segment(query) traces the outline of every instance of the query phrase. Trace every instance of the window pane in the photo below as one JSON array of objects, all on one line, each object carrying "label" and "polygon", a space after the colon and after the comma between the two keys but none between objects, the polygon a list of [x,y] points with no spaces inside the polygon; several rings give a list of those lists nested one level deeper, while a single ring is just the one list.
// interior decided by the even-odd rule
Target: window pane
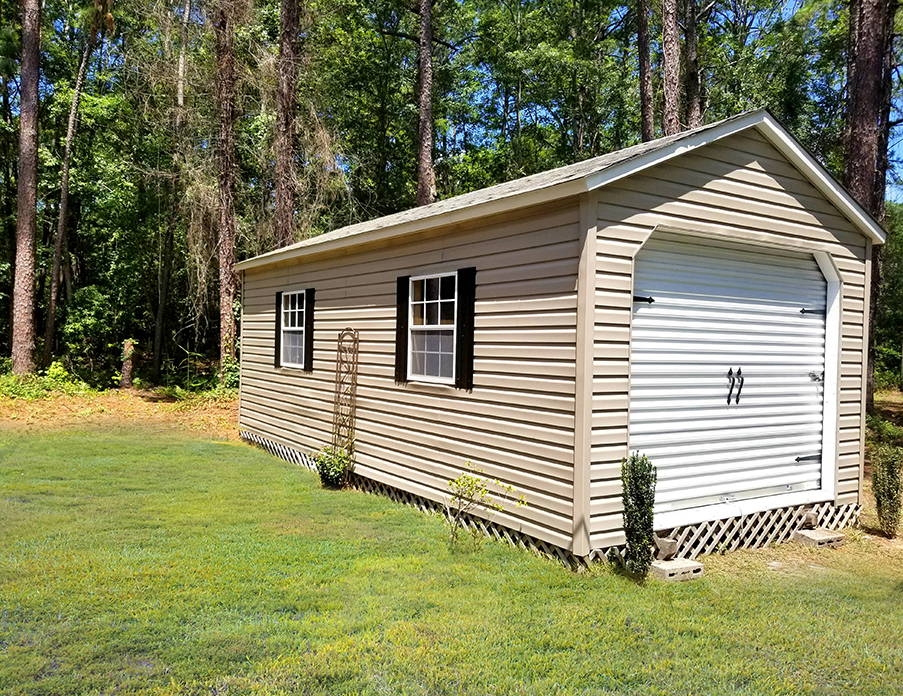
[{"label": "window pane", "polygon": [[412,306],[413,314],[413,323],[416,325],[424,325],[424,305],[419,303]]},{"label": "window pane", "polygon": [[439,299],[439,278],[426,278],[426,300],[435,300]]},{"label": "window pane", "polygon": [[443,353],[450,354],[454,354],[454,337],[452,332],[440,331],[435,332],[439,335],[439,351]]},{"label": "window pane", "polygon": [[454,355],[443,353],[440,358],[441,366],[441,371],[440,376],[447,378],[453,378],[453,369]]},{"label": "window pane", "polygon": [[426,324],[430,325],[434,325],[438,324],[438,302],[428,302],[426,305]]},{"label": "window pane", "polygon": [[455,285],[456,277],[452,275],[441,278],[441,299],[454,299],[455,295]]},{"label": "window pane", "polygon": [[444,301],[441,303],[440,320],[441,324],[449,325],[454,324],[454,320],[455,308],[454,301]]},{"label": "window pane", "polygon": [[411,359],[412,359],[411,370],[412,374],[420,375],[424,374],[424,353],[420,352],[412,352]]},{"label": "window pane", "polygon": [[413,289],[412,296],[413,301],[422,301],[424,298],[424,280],[417,280],[412,282]]},{"label": "window pane", "polygon": [[282,363],[291,363],[299,365],[303,363],[303,355],[304,335],[303,331],[284,331],[282,334]]},{"label": "window pane", "polygon": [[425,374],[429,376],[440,377],[440,355],[437,353],[426,353],[426,367]]}]

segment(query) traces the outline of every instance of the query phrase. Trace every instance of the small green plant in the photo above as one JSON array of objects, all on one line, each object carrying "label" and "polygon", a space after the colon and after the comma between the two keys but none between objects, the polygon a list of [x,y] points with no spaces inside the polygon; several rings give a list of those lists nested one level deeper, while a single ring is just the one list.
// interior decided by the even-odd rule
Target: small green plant
[{"label": "small green plant", "polygon": [[632,576],[642,579],[646,577],[652,562],[653,550],[653,513],[657,476],[656,469],[648,458],[638,452],[634,452],[622,461],[622,487],[623,519],[626,538],[626,549],[624,555],[624,567]]},{"label": "small green plant", "polygon": [[328,446],[319,451],[315,457],[315,463],[322,485],[327,488],[344,488],[348,483],[349,477],[353,467],[353,458],[347,449]]},{"label": "small green plant", "polygon": [[43,374],[27,375],[0,374],[0,396],[15,399],[32,400],[61,395],[85,394],[94,391],[77,377],[68,372],[62,362],[54,361]]},{"label": "small green plant", "polygon": [[[446,502],[446,518],[449,530],[451,544],[455,546],[459,542],[469,516],[477,509],[492,512],[502,511],[506,503],[512,502],[519,507],[525,506],[527,501],[521,496],[515,498],[515,488],[496,479],[488,479],[480,475],[481,471],[467,462],[465,471],[448,483],[450,494]],[[477,546],[481,538],[480,530],[474,526],[470,526],[471,541]]]},{"label": "small green plant", "polygon": [[867,435],[867,440],[870,445],[890,444],[892,445],[903,446],[903,427],[897,425],[892,422],[877,415],[869,414],[866,418],[868,428]]},{"label": "small green plant", "polygon": [[880,528],[890,538],[895,537],[899,527],[903,505],[903,476],[900,471],[903,466],[903,447],[884,444],[874,448],[871,455],[873,469],[872,482]]}]

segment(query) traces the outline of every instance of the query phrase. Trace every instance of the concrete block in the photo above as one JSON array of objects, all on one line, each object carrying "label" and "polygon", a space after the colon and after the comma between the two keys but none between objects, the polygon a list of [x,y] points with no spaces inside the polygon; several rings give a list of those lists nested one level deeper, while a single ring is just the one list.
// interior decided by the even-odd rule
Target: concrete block
[{"label": "concrete block", "polygon": [[676,556],[678,548],[678,543],[676,539],[654,535],[653,539],[656,549],[656,558],[659,560],[669,560]]},{"label": "concrete block", "polygon": [[813,529],[800,529],[794,533],[792,540],[798,543],[815,548],[834,548],[843,544],[844,539],[843,535],[834,531],[818,528]]},{"label": "concrete block", "polygon": [[659,560],[653,561],[651,568],[651,573],[654,578],[670,582],[677,582],[691,580],[703,577],[703,565],[699,562],[687,559],[674,559],[672,560]]}]

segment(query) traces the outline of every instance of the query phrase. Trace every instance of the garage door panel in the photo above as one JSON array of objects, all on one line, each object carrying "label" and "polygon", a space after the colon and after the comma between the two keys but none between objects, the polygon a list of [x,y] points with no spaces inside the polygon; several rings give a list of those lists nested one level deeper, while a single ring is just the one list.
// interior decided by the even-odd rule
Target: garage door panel
[{"label": "garage door panel", "polygon": [[631,366],[629,449],[647,454],[659,471],[656,511],[670,511],[792,491],[816,489],[820,486],[825,332],[826,282],[813,256],[706,242],[671,235],[652,238],[637,256],[630,354]]}]

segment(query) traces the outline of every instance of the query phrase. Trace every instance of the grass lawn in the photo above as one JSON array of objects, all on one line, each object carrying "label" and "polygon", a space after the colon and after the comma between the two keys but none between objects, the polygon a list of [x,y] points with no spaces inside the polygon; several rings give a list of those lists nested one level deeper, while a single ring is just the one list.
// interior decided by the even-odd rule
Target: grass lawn
[{"label": "grass lawn", "polygon": [[641,587],[605,569],[574,575],[554,563],[491,541],[472,551],[450,551],[442,521],[373,495],[320,490],[316,476],[250,447],[137,420],[132,424],[30,428],[8,426],[0,431],[0,694],[542,694],[900,694],[903,689],[903,549],[858,533],[842,550],[816,552],[789,546],[707,559],[704,580],[678,585],[651,583]]}]

